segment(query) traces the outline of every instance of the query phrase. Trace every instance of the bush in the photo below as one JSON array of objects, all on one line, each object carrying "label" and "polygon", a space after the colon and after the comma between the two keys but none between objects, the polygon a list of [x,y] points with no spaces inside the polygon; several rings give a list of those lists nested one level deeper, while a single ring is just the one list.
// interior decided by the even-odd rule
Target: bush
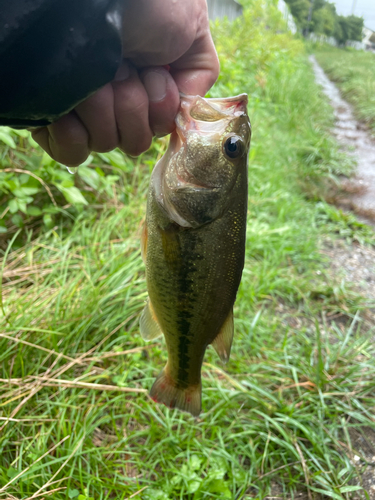
[{"label": "bush", "polygon": [[0,127],[0,235],[7,239],[20,229],[52,228],[58,220],[66,226],[84,209],[88,210],[94,206],[97,210],[104,202],[126,202],[127,195],[139,180],[134,178],[134,165],[144,162],[147,170],[152,158],[164,147],[164,142],[155,145],[149,152],[136,160],[128,157],[118,150],[103,154],[92,154],[73,176],[65,166],[51,159],[37,144],[27,130],[13,130],[7,127]]}]

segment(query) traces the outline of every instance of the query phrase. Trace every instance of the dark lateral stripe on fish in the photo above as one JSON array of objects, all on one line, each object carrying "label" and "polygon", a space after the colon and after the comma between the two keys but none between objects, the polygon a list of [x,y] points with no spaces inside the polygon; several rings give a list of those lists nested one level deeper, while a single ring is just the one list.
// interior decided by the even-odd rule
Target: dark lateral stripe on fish
[{"label": "dark lateral stripe on fish", "polygon": [[181,312],[178,320],[178,324],[180,329],[181,335],[178,346],[178,382],[181,387],[189,385],[188,375],[189,371],[188,370],[190,358],[189,353],[189,346],[192,344],[189,338],[190,326],[191,326],[189,320],[192,316],[188,311]]},{"label": "dark lateral stripe on fish", "polygon": [[[189,349],[191,342],[190,338],[193,332],[191,332],[191,324],[190,319],[194,316],[189,310],[183,309],[185,310],[179,311],[178,318],[179,331],[181,334],[178,345],[178,382],[181,387],[186,387],[190,384],[188,379],[190,358],[189,353]],[[193,289],[195,276],[197,270],[194,264],[198,256],[195,252],[195,249],[198,239],[195,234],[190,241],[189,247],[190,247],[185,255],[185,265],[181,266],[178,281],[178,287],[180,291],[179,298],[182,304],[186,304],[185,307],[189,308],[193,307],[191,303],[186,303],[187,299],[191,298],[191,293]]]}]

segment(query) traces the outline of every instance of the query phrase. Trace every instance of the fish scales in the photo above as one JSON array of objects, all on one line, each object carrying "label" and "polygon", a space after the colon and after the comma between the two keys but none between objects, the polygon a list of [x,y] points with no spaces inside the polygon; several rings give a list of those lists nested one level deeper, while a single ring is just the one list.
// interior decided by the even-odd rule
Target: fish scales
[{"label": "fish scales", "polygon": [[[246,112],[246,97],[239,97],[220,100],[214,100],[191,97],[183,98],[177,129],[180,136],[172,138],[169,150],[155,168],[150,185],[143,244],[149,300],[141,319],[141,333],[148,340],[161,333],[165,336],[168,354],[167,366],[157,379],[150,394],[155,400],[197,415],[201,408],[201,368],[205,351],[212,342],[224,361],[228,360],[233,331],[232,309],[242,274],[246,233],[247,193],[247,164],[246,160],[250,137],[250,128]],[[229,138],[243,149],[239,159],[225,158],[224,145]],[[230,105],[235,109],[226,114],[218,104]],[[199,121],[194,118],[197,113],[198,101]],[[209,114],[210,122],[203,120]],[[212,132],[212,123],[217,125]],[[217,106],[212,108],[210,100]],[[204,107],[209,102],[206,113]]]}]

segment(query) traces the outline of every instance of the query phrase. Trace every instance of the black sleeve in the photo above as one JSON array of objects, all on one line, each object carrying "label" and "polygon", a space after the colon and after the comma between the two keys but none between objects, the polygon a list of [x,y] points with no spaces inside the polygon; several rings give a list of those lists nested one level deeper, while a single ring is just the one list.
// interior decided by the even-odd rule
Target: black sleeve
[{"label": "black sleeve", "polygon": [[47,125],[66,113],[99,88],[112,80],[121,60],[121,21],[126,0],[0,0],[0,124],[18,128]]}]

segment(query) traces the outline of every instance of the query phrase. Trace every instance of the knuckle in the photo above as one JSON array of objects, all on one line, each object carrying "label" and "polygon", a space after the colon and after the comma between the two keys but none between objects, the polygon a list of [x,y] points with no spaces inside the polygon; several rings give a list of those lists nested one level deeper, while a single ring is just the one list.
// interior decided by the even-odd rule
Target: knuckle
[{"label": "knuckle", "polygon": [[146,91],[141,83],[139,82],[130,83],[126,82],[121,82],[120,84],[116,84],[115,94],[115,98],[118,103],[115,107],[122,114],[126,115],[130,115],[137,114],[144,111],[148,109],[149,102],[148,101],[148,97]]}]

